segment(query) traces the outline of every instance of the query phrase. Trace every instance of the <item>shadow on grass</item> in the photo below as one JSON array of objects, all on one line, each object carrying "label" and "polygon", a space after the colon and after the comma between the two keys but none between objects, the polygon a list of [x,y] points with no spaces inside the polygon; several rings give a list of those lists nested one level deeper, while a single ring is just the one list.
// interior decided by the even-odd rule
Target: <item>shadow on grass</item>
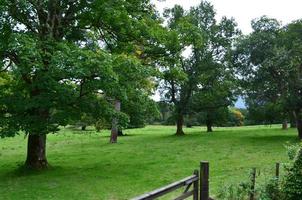
[{"label": "shadow on grass", "polygon": [[46,181],[53,178],[58,178],[58,177],[62,178],[66,177],[67,179],[71,179],[75,177],[80,177],[82,176],[96,178],[94,177],[98,177],[102,180],[111,178],[110,174],[115,174],[115,176],[122,176],[130,172],[128,169],[136,168],[137,171],[134,173],[139,173],[143,174],[145,170],[148,170],[149,165],[144,165],[138,167],[136,163],[127,162],[122,165],[117,165],[113,163],[105,163],[96,162],[81,166],[75,165],[71,166],[67,166],[51,165],[44,169],[38,170],[29,169],[22,164],[24,163],[19,163],[19,165],[1,174],[0,179],[3,181],[16,180],[20,178],[27,178],[33,177],[31,178],[36,178]]},{"label": "shadow on grass", "polygon": [[7,178],[9,179],[13,178],[28,177],[43,175],[54,172],[58,171],[62,171],[63,168],[59,166],[55,166],[49,165],[47,168],[36,170],[26,167],[23,162],[21,162],[16,165],[16,168],[12,168],[12,169],[3,174],[3,179]]}]

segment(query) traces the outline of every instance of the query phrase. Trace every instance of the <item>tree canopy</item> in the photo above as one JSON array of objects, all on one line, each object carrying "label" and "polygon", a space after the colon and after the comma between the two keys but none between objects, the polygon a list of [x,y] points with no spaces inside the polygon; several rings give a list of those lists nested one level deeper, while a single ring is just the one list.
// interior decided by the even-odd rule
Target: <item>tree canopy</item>
[{"label": "tree canopy", "polygon": [[146,46],[152,36],[152,27],[159,23],[154,8],[149,1],[101,1],[97,0],[83,1],[43,1],[17,0],[11,1],[3,0],[0,5],[0,35],[1,39],[0,54],[1,61],[0,130],[1,137],[12,136],[22,131],[29,136],[27,163],[28,167],[39,168],[46,166],[45,148],[46,134],[57,131],[60,126],[66,125],[72,120],[79,119],[84,112],[96,118],[104,117],[108,119],[119,118],[119,123],[127,123],[127,115],[115,111],[110,99],[127,99],[128,92],[148,95],[153,86],[151,78],[153,69],[147,59],[139,59],[145,53],[147,58],[148,49],[140,51],[139,46]]},{"label": "tree canopy", "polygon": [[[165,61],[162,68],[164,76],[162,87],[162,91],[166,100],[171,101],[175,106],[175,114],[177,122],[177,135],[183,135],[182,128],[185,114],[206,109],[217,109],[221,107],[226,107],[233,103],[234,85],[234,72],[231,53],[233,43],[240,32],[237,30],[235,20],[224,17],[218,22],[216,21],[214,8],[208,1],[202,1],[199,6],[193,7],[187,12],[182,7],[176,6],[172,9],[166,10],[165,15],[168,21],[169,32],[178,35],[173,49],[169,49],[170,55]],[[189,105],[194,102],[194,106]],[[194,107],[192,111],[189,107]],[[215,98],[215,102],[211,101]]]}]

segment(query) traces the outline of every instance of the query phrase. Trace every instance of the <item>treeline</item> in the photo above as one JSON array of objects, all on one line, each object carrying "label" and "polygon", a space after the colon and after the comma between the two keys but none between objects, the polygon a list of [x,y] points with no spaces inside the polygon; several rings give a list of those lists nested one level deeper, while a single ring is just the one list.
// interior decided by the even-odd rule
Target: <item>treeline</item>
[{"label": "treeline", "polygon": [[[245,116],[242,114],[247,112],[245,109],[240,109],[229,107],[231,108],[225,107],[227,108],[222,108],[212,112],[205,112],[191,113],[184,116],[184,125],[189,128],[195,126],[207,126],[207,132],[213,132],[213,126],[220,127],[242,126],[245,125]],[[172,104],[168,104],[165,102],[158,102],[158,106],[160,111],[160,118],[155,119],[149,121],[153,124],[171,125],[175,125],[176,121],[176,117],[174,113],[174,109]]]}]

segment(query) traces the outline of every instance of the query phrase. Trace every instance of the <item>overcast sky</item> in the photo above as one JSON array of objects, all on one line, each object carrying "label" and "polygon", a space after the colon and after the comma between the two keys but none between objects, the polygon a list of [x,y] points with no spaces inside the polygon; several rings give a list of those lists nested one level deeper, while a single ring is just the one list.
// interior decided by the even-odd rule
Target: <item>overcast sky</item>
[{"label": "overcast sky", "polygon": [[[215,9],[217,13],[217,17],[220,18],[223,16],[234,17],[243,33],[249,33],[251,30],[250,23],[252,19],[257,18],[264,15],[275,18],[279,20],[284,24],[286,24],[294,20],[302,18],[302,0],[208,0],[213,4]],[[156,0],[151,1],[156,4],[157,8],[161,11],[165,8],[169,8],[174,6],[176,4],[182,5],[185,9],[189,9],[190,7],[198,4],[201,0],[167,0],[163,2]]]}]

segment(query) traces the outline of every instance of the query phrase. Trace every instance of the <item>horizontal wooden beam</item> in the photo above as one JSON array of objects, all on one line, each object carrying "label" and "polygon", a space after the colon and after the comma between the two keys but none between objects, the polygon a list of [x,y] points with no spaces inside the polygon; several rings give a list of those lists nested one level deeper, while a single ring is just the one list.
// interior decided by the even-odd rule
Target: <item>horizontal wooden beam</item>
[{"label": "horizontal wooden beam", "polygon": [[198,175],[193,175],[188,177],[187,177],[181,180],[168,185],[161,188],[155,190],[151,192],[146,193],[140,196],[136,197],[130,200],[151,200],[157,198],[166,194],[179,188],[190,184],[194,182],[199,180],[199,179]]}]

